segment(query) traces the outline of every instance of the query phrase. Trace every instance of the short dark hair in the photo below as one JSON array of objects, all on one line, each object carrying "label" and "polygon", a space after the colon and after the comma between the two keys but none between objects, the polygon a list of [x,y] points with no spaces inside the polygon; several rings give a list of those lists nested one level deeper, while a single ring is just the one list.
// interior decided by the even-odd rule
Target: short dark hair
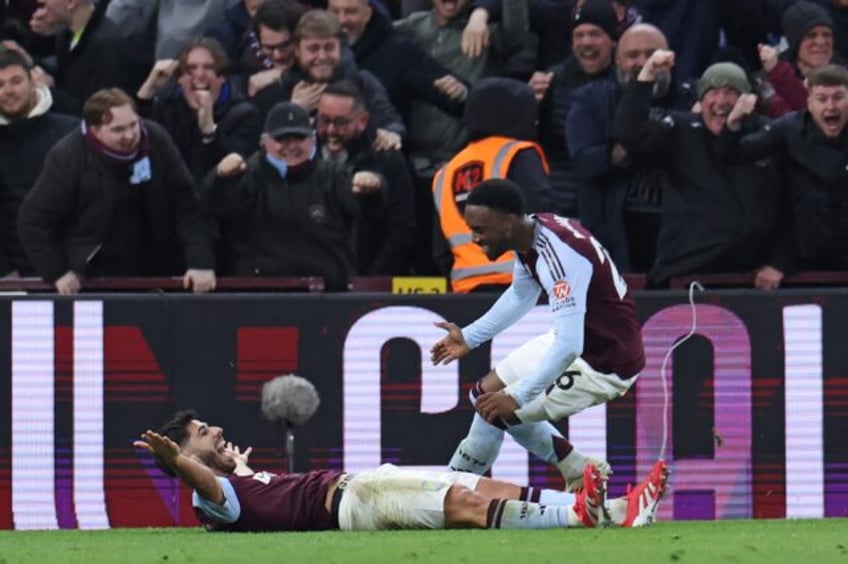
[{"label": "short dark hair", "polygon": [[31,72],[31,67],[25,58],[18,53],[10,49],[7,49],[0,47],[0,69],[4,69],[8,67],[15,66],[22,67],[29,75]]},{"label": "short dark hair", "polygon": [[295,28],[294,36],[297,42],[305,38],[341,38],[343,33],[340,23],[336,15],[326,10],[316,9],[312,9],[302,15]]},{"label": "short dark hair", "polygon": [[342,97],[351,98],[354,100],[353,109],[359,111],[367,110],[367,105],[361,90],[354,81],[347,79],[342,79],[331,83],[323,90],[322,95],[332,95]]},{"label": "short dark hair", "polygon": [[[157,431],[157,433],[172,440],[182,448],[189,439],[189,433],[187,429],[189,423],[198,418],[197,413],[193,410],[189,409],[176,412],[171,419],[160,427]],[[176,476],[175,472],[166,464],[157,457],[154,457],[157,467],[167,474],[172,477]]]},{"label": "short dark hair", "polygon": [[294,2],[290,0],[266,0],[259,8],[254,16],[253,21],[254,28],[258,34],[259,26],[261,25],[271,30],[279,32],[284,30],[289,31],[293,36],[295,27],[303,12],[302,8]]},{"label": "short dark hair", "polygon": [[135,111],[136,105],[132,97],[119,88],[110,88],[100,90],[91,95],[86,101],[83,108],[83,117],[84,121],[87,126],[99,126],[112,122],[112,116],[111,112],[112,108],[129,104]]},{"label": "short dark hair", "polygon": [[808,90],[811,91],[814,86],[823,86],[827,87],[844,86],[848,88],[848,70],[840,65],[830,64],[825,64],[810,70],[807,75]]},{"label": "short dark hair", "polygon": [[190,53],[194,50],[200,48],[206,49],[210,54],[214,61],[216,73],[220,76],[226,73],[230,65],[229,59],[225,51],[221,45],[216,39],[207,37],[201,37],[191,41],[182,48],[177,57],[179,73],[184,74],[187,70],[187,60]]},{"label": "short dark hair", "polygon": [[525,203],[521,191],[516,183],[507,179],[488,179],[477,185],[470,193],[466,201],[466,206],[483,206],[507,214],[521,216],[525,215]]}]

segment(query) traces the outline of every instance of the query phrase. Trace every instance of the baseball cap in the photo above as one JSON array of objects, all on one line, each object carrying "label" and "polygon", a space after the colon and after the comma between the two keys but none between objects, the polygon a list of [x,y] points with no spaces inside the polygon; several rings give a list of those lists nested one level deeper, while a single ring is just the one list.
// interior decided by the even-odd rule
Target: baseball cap
[{"label": "baseball cap", "polygon": [[282,102],[275,105],[270,111],[265,121],[263,132],[268,135],[274,138],[278,138],[287,135],[295,135],[308,136],[314,134],[309,115],[303,108],[296,104],[289,102]]}]

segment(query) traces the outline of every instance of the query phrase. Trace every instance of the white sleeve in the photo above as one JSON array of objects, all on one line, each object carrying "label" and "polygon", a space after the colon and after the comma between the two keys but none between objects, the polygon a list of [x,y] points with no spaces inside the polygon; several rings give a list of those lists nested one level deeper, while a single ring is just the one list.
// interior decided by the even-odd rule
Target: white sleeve
[{"label": "white sleeve", "polygon": [[517,259],[515,260],[512,283],[486,313],[469,325],[462,329],[463,338],[472,350],[490,339],[517,321],[532,309],[537,303],[541,290],[537,282],[526,271]]},{"label": "white sleeve", "polygon": [[585,320],[589,285],[593,272],[590,262],[581,258],[573,257],[568,263],[574,266],[568,270],[568,283],[571,289],[570,294],[560,299],[549,294],[549,299],[553,320],[554,342],[542,358],[534,371],[505,389],[505,392],[512,396],[521,407],[544,391],[549,386],[582,354],[584,345]]},{"label": "white sleeve", "polygon": [[517,402],[521,406],[536,397],[555,381],[574,360],[582,353],[583,345],[583,327],[585,314],[575,314],[554,318],[554,341],[537,366],[536,370],[506,388],[505,392],[512,396]]},{"label": "white sleeve", "polygon": [[192,502],[193,506],[198,508],[211,519],[224,523],[232,523],[239,519],[240,513],[240,503],[232,484],[225,478],[220,476],[216,478],[221,485],[224,496],[224,502],[219,504],[201,497],[195,490],[192,494]]}]

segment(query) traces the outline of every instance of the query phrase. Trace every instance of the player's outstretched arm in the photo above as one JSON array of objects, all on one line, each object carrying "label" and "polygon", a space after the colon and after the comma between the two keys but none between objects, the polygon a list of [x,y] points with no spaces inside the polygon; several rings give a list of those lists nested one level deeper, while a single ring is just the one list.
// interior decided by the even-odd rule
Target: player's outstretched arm
[{"label": "player's outstretched arm", "polygon": [[188,486],[194,490],[202,497],[212,502],[220,504],[224,502],[224,493],[214,473],[206,466],[182,453],[179,446],[174,441],[151,430],[147,430],[141,435],[142,440],[133,441],[134,446],[146,449],[174,471],[179,478]]}]

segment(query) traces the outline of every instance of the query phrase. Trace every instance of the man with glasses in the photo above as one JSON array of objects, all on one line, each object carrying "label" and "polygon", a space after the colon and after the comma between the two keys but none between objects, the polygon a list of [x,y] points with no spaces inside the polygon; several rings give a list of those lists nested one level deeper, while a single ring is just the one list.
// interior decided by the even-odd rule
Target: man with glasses
[{"label": "man with glasses", "polygon": [[253,27],[244,41],[243,50],[238,57],[238,66],[246,79],[245,90],[250,98],[256,98],[255,103],[261,107],[270,107],[281,100],[278,89],[268,87],[279,84],[284,73],[294,65],[294,49],[293,32],[302,11],[300,7],[289,0],[266,0],[258,9],[253,20]]},{"label": "man with glasses", "polygon": [[295,66],[283,76],[280,90],[284,99],[289,99],[311,113],[315,112],[321,94],[328,84],[334,81],[345,79],[353,81],[362,93],[376,131],[374,146],[376,150],[400,149],[402,137],[406,134],[405,125],[389,100],[386,90],[377,78],[369,72],[358,69],[352,61],[342,57],[341,42],[343,35],[341,24],[336,16],[326,10],[310,10],[301,17],[295,30]]},{"label": "man with glasses", "polygon": [[379,175],[379,189],[360,196],[359,201],[362,213],[356,222],[357,240],[357,272],[364,275],[408,275],[415,236],[415,201],[411,176],[404,156],[398,150],[376,151],[372,148],[375,134],[362,94],[351,81],[344,80],[329,84],[322,93],[317,105],[317,132],[320,145],[320,158],[342,164],[352,171],[370,171]]}]

